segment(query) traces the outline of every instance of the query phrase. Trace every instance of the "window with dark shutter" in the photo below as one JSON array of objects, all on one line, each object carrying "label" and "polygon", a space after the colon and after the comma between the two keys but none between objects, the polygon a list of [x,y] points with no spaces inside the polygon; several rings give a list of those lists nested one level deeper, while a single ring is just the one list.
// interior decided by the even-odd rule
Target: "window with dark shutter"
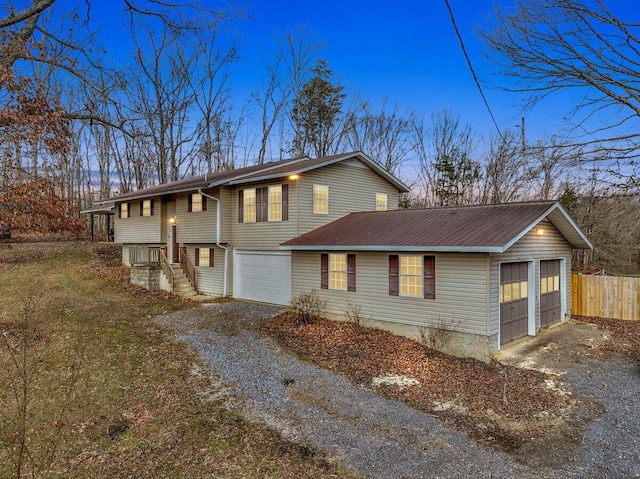
[{"label": "window with dark shutter", "polygon": [[288,221],[288,189],[289,185],[287,184],[283,184],[282,187],[282,221]]},{"label": "window with dark shutter", "polygon": [[264,187],[262,188],[256,188],[256,195],[257,208],[256,216],[257,214],[256,222],[268,222],[268,200],[269,196],[268,187]]},{"label": "window with dark shutter", "polygon": [[140,216],[144,216],[144,200],[140,200],[139,205],[140,208],[138,209],[140,210],[139,213]]},{"label": "window with dark shutter", "polygon": [[191,194],[189,194],[188,197],[188,212],[192,212],[193,206],[193,199]]},{"label": "window with dark shutter", "polygon": [[435,256],[424,256],[424,299],[435,299]]},{"label": "window with dark shutter", "polygon": [[239,223],[243,223],[244,217],[244,190],[240,189],[239,191],[238,189],[238,221]]},{"label": "window with dark shutter", "polygon": [[200,266],[200,250],[199,248],[195,248],[194,253],[194,262],[196,266]]},{"label": "window with dark shutter", "polygon": [[214,250],[215,249],[211,248],[209,250],[209,267],[214,267]]},{"label": "window with dark shutter", "polygon": [[389,295],[399,296],[399,255],[389,255]]},{"label": "window with dark shutter", "polygon": [[207,197],[203,195],[202,195],[201,199],[202,203],[201,211],[207,211]]},{"label": "window with dark shutter", "polygon": [[329,281],[329,254],[321,254],[321,289],[328,289]]},{"label": "window with dark shutter", "polygon": [[153,216],[154,214],[154,201],[152,198],[150,201],[150,215]]},{"label": "window with dark shutter", "polygon": [[356,291],[356,254],[347,254],[347,290],[354,292]]}]

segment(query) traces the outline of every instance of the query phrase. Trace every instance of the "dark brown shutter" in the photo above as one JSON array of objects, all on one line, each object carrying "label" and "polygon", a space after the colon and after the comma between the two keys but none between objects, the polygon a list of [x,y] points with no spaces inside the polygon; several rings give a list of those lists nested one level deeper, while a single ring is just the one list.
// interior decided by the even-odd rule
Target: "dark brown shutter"
[{"label": "dark brown shutter", "polygon": [[199,259],[199,248],[195,248],[194,253],[194,262],[196,266],[200,266]]},{"label": "dark brown shutter", "polygon": [[288,221],[288,189],[289,185],[287,184],[283,184],[282,187],[282,221]]},{"label": "dark brown shutter", "polygon": [[214,250],[215,249],[211,248],[209,250],[209,265],[210,267],[214,267]]},{"label": "dark brown shutter", "polygon": [[202,212],[207,211],[207,198],[203,195],[201,195],[202,207]]},{"label": "dark brown shutter", "polygon": [[399,255],[389,255],[389,295],[399,296]]},{"label": "dark brown shutter", "polygon": [[347,290],[354,292],[356,291],[356,254],[347,254]]},{"label": "dark brown shutter", "polygon": [[424,256],[424,299],[435,299],[435,256]]},{"label": "dark brown shutter", "polygon": [[262,188],[256,188],[255,191],[256,217],[255,221],[258,222],[262,222]]},{"label": "dark brown shutter", "polygon": [[244,204],[243,203],[244,194],[244,190],[240,189],[239,191],[238,189],[238,221],[239,223],[243,223]]},{"label": "dark brown shutter", "polygon": [[269,198],[268,187],[261,188],[256,188],[256,197],[259,190],[261,192],[260,197],[260,202],[257,209],[258,209],[260,213],[256,221],[263,222],[268,222],[268,204]]},{"label": "dark brown shutter", "polygon": [[192,212],[192,203],[193,201],[192,194],[189,194],[188,197],[188,212]]},{"label": "dark brown shutter", "polygon": [[120,203],[118,206],[118,218],[121,218],[122,216],[122,207],[123,203]]},{"label": "dark brown shutter", "polygon": [[150,215],[153,216],[154,214],[154,201],[152,198],[150,201]]},{"label": "dark brown shutter", "polygon": [[329,258],[328,254],[321,254],[321,289],[328,289],[329,281]]},{"label": "dark brown shutter", "polygon": [[131,202],[127,202],[127,216],[128,218],[132,216],[132,213]]},{"label": "dark brown shutter", "polygon": [[144,212],[144,200],[140,200],[139,206],[140,214],[138,215],[143,216]]}]

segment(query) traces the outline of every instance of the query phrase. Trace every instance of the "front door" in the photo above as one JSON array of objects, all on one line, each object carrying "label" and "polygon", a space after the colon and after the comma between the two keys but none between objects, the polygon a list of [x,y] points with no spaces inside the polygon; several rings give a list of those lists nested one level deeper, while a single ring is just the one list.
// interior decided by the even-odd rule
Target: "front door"
[{"label": "front door", "polygon": [[522,262],[520,263],[506,263],[501,265],[500,288],[500,344],[502,345],[519,338],[526,336],[528,332],[528,292],[529,288],[528,281],[528,263]]},{"label": "front door", "polygon": [[561,260],[547,260],[545,261],[540,261],[540,317],[541,327],[549,326],[561,321],[561,305],[560,282],[560,274]]},{"label": "front door", "polygon": [[171,240],[172,260],[171,258],[172,263],[179,263],[179,248],[177,238],[177,225],[173,224],[172,226],[171,224]]}]

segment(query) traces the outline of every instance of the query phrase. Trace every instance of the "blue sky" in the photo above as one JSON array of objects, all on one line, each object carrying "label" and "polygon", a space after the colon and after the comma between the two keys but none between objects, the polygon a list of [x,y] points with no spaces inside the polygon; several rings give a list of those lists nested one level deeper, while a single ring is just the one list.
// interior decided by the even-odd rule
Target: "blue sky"
[{"label": "blue sky", "polygon": [[[374,104],[386,96],[392,103],[397,102],[401,109],[415,109],[427,115],[448,108],[485,136],[495,130],[466,63],[443,0],[398,0],[394,2],[374,0],[327,0],[323,1],[257,0],[246,10],[250,18],[238,24],[241,61],[239,74],[251,85],[259,86],[256,75],[261,65],[261,57],[267,55],[273,44],[271,40],[275,31],[282,32],[303,23],[327,45],[321,56],[326,59],[335,76],[351,91],[356,91]],[[493,0],[451,0],[451,5],[468,52],[501,129],[514,129],[521,116],[526,116],[527,138],[534,142],[538,137],[558,132],[565,126],[561,118],[561,111],[570,109],[564,102],[556,99],[523,115],[520,96],[493,88],[490,83],[500,84],[505,81],[495,74],[499,68],[485,56],[487,51],[476,30],[491,20]]]}]

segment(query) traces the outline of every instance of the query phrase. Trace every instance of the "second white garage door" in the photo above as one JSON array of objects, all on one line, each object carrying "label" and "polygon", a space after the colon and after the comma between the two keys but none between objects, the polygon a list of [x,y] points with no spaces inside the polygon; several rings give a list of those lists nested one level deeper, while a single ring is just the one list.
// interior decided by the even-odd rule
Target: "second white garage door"
[{"label": "second white garage door", "polygon": [[291,298],[291,255],[287,252],[265,252],[241,251],[235,250],[234,255],[234,265],[233,294],[235,298],[246,299],[276,304],[289,305]]}]

